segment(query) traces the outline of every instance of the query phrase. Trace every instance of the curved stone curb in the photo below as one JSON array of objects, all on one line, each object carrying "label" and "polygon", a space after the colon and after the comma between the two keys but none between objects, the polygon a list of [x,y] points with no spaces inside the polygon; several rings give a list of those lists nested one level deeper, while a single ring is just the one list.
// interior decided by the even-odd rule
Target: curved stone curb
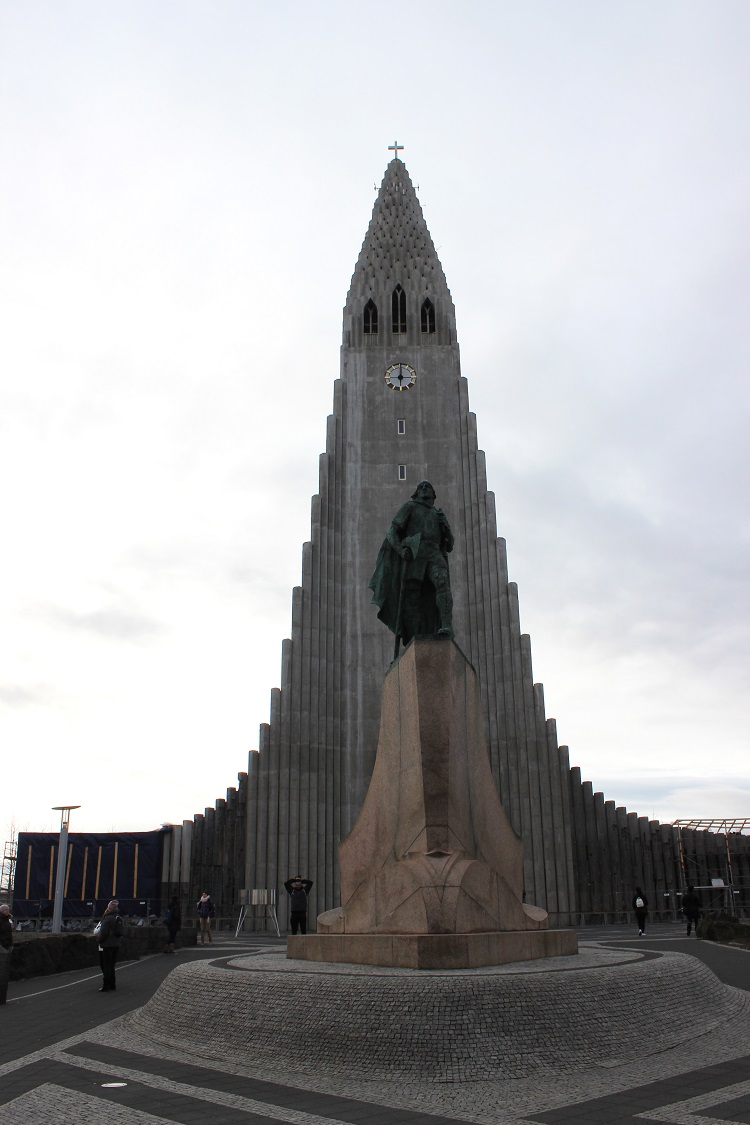
[{"label": "curved stone curb", "polygon": [[235,968],[199,963],[177,967],[145,1006],[126,1020],[130,1033],[199,1057],[253,1062],[307,1074],[357,1075],[358,1079],[451,1082],[520,1078],[648,1057],[694,1038],[691,1027],[699,1025],[701,1034],[736,1018],[749,1007],[746,995],[722,984],[709,969],[688,955],[669,953],[646,958],[635,952],[627,962],[620,955],[589,950],[586,967],[509,973],[518,966],[460,972],[415,972],[326,965],[288,968],[289,963],[278,955],[234,960]]}]

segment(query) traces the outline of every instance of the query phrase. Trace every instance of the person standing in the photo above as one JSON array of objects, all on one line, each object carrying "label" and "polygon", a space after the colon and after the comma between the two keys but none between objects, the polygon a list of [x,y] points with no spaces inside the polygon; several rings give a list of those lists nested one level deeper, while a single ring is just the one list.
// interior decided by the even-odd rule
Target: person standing
[{"label": "person standing", "polygon": [[119,912],[119,904],[117,900],[110,900],[99,926],[99,947],[100,965],[103,976],[103,984],[99,992],[116,991],[115,967],[122,937],[124,933],[124,924]]},{"label": "person standing", "polygon": [[13,924],[9,906],[5,903],[0,906],[0,947],[11,951],[13,944]]},{"label": "person standing", "polygon": [[696,938],[697,936],[697,926],[700,915],[700,899],[696,892],[693,885],[688,885],[687,892],[683,894],[682,901],[682,911],[685,916],[687,923],[687,935],[689,938],[693,925],[696,929]]},{"label": "person standing", "polygon": [[644,936],[648,905],[648,901],[644,893],[640,887],[636,886],[635,893],[632,903],[632,907],[635,912],[636,919],[639,930],[639,936]]},{"label": "person standing", "polygon": [[303,879],[298,875],[283,884],[290,896],[290,923],[292,935],[296,935],[298,927],[302,935],[306,934],[307,897],[314,882],[308,879]]},{"label": "person standing", "polygon": [[7,1000],[7,992],[13,944],[13,924],[9,906],[4,903],[0,906],[0,1004],[5,1004]]},{"label": "person standing", "polygon": [[208,892],[204,890],[197,904],[197,908],[200,921],[201,945],[205,944],[205,938],[208,934],[208,943],[212,945],[211,920],[215,915],[215,907],[212,899]]},{"label": "person standing", "polygon": [[174,954],[176,935],[180,931],[182,923],[180,903],[179,896],[175,895],[171,900],[168,908],[165,914],[165,922],[168,933],[168,938],[163,952],[166,954]]}]

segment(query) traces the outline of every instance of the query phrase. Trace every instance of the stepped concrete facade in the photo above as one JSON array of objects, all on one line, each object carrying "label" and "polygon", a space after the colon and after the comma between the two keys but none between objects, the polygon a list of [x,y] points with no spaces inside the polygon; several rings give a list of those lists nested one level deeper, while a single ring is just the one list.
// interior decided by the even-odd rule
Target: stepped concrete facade
[{"label": "stepped concrete facade", "polygon": [[[555,720],[546,717],[542,684],[534,684],[529,637],[521,632],[517,586],[509,580],[504,540],[498,537],[494,495],[487,488],[484,453],[478,448],[476,419],[469,407],[468,383],[461,372],[455,310],[447,282],[405,164],[397,157],[387,166],[344,307],[340,376],[335,382],[324,453],[320,457],[318,493],[312,499],[310,541],[303,546],[301,585],[293,590],[291,637],[282,643],[280,688],[272,690],[270,721],[260,727],[259,751],[250,754],[248,773],[217,807],[194,819],[190,892],[220,885],[227,914],[238,904],[240,889],[283,889],[284,880],[298,872],[314,881],[307,914],[310,919],[341,904],[337,849],[355,823],[367,792],[378,743],[382,684],[393,654],[393,637],[378,620],[368,587],[378,551],[393,514],[424,478],[431,481],[456,538],[450,561],[455,640],[477,673],[481,696],[481,714],[494,782],[505,812],[522,843],[525,898],[548,912],[550,927],[574,925],[582,916],[628,910],[635,882],[660,909],[664,882],[681,891],[684,860],[676,830],[616,808],[570,769],[567,747],[558,745]],[[721,847],[708,843],[703,853],[720,857]],[[747,837],[740,837],[744,864],[748,863]]]},{"label": "stepped concrete facade", "polygon": [[[478,673],[492,770],[506,811],[524,844],[526,893],[529,901],[546,905],[552,925],[567,924],[574,909],[574,879],[567,753],[557,747],[554,724],[545,718],[542,689],[533,685],[528,639],[521,637],[516,586],[508,582],[503,541],[498,539],[493,494],[489,492],[466,380],[462,377],[453,301],[406,167],[396,158],[388,166],[354,273],[344,311],[340,377],[334,385],[334,407],[320,464],[319,493],[312,500],[311,541],[303,546],[302,583],[293,594],[292,637],[283,643],[281,689],[272,693],[271,722],[261,728],[260,752],[250,760],[245,887],[277,887],[299,870],[315,881],[308,912],[313,916],[339,904],[338,844],[351,829],[364,800],[378,745],[381,686],[391,658],[393,639],[378,620],[368,586],[380,545],[394,513],[424,478],[431,481],[456,536],[451,561],[455,639]],[[407,365],[413,384],[391,386],[385,374],[396,365]]]}]

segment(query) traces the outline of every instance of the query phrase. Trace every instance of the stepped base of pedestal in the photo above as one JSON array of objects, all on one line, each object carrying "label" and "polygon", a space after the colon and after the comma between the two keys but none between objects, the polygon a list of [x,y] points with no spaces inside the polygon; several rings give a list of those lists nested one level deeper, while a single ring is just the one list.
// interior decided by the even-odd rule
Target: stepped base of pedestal
[{"label": "stepped base of pedestal", "polygon": [[287,938],[287,957],[291,959],[335,963],[348,963],[412,969],[465,969],[552,957],[569,956],[578,953],[578,942],[575,930],[537,930],[459,934],[315,934],[291,936]]}]

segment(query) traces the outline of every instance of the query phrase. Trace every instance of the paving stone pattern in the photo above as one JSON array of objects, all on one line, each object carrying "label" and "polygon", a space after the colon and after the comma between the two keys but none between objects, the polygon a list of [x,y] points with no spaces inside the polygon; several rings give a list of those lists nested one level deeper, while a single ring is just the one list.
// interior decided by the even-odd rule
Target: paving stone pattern
[{"label": "paving stone pattern", "polygon": [[[662,941],[706,962],[724,981],[717,992],[696,988],[692,977],[679,983],[688,990],[668,998],[670,1017],[679,1030],[680,1043],[644,1041],[641,1057],[582,1059],[574,1034],[568,1034],[567,1052],[571,1065],[530,1072],[528,1076],[456,1081],[416,1072],[408,1078],[374,1077],[365,1065],[304,1071],[286,1061],[284,1054],[260,1055],[251,1042],[233,1060],[210,1043],[225,1030],[213,1013],[198,1015],[192,1036],[171,1046],[140,1033],[131,1013],[149,1000],[176,962],[150,957],[120,968],[115,996],[100,997],[88,972],[67,974],[65,980],[14,983],[0,1030],[0,1103],[4,1119],[20,1125],[66,1122],[211,1122],[220,1125],[264,1125],[271,1121],[300,1125],[457,1125],[458,1121],[497,1125],[635,1125],[644,1120],[686,1125],[725,1125],[750,1121],[750,952],[721,949],[709,942],[678,941],[672,927],[652,941],[620,944],[626,935],[610,935],[609,950],[583,943],[579,957],[505,967],[500,971],[508,987],[546,976],[553,984],[567,975],[579,992],[608,969],[633,971],[640,966],[654,978]],[[262,973],[275,972],[284,986],[285,1002],[275,1014],[275,1024],[288,1033],[294,1021],[294,992],[305,985],[311,969],[268,952],[277,946],[275,938],[258,945],[237,941],[181,953],[185,961],[213,962],[220,974],[237,982],[254,976],[245,968],[253,948]],[[342,983],[366,977],[404,981],[404,971],[328,965],[322,973]],[[493,969],[449,974],[460,986],[498,974]],[[422,1038],[434,1043],[444,1030],[426,1025]],[[318,1046],[313,1028],[306,1048],[315,1059]],[[666,1000],[657,989],[649,998],[648,1007]],[[667,991],[676,981],[673,973],[661,981]],[[237,1005],[249,1000],[244,987],[237,994]],[[721,1011],[721,988],[729,1002]],[[634,1011],[633,1020],[641,1020],[643,1009]],[[442,975],[418,974],[420,980]]]},{"label": "paving stone pattern", "polygon": [[747,995],[722,985],[712,972],[693,958],[677,954],[656,955],[618,954],[589,950],[583,959],[565,958],[562,970],[551,960],[544,971],[523,971],[517,966],[446,973],[326,965],[303,969],[276,954],[235,960],[225,965],[199,963],[177,967],[145,1006],[125,1019],[128,1034],[201,1057],[255,1062],[298,1074],[352,1076],[371,1081],[390,1080],[457,1083],[561,1074],[608,1062],[613,1065],[667,1051],[696,1035],[684,1017],[686,996],[702,1015],[702,1032],[730,1024],[748,1011]]},{"label": "paving stone pattern", "polygon": [[141,1112],[130,1107],[121,1107],[105,1099],[70,1090],[54,1083],[45,1083],[3,1105],[4,1117],[16,1125],[33,1122],[37,1125],[59,1125],[63,1122],[91,1122],[106,1121],[110,1125],[173,1125],[168,1119]]}]

